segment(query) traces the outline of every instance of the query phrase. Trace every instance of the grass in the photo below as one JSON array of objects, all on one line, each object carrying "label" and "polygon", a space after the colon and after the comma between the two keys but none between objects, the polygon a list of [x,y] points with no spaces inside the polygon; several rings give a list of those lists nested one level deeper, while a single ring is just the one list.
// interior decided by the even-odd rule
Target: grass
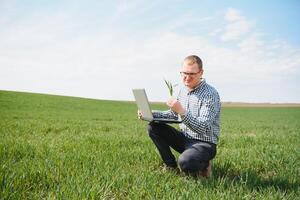
[{"label": "grass", "polygon": [[[155,149],[147,135],[145,122],[137,120],[135,104],[130,102],[107,101],[36,94],[0,91],[0,199],[299,199],[300,161],[299,156],[300,108],[247,108],[222,108],[222,128],[218,151],[213,167],[213,178],[206,180],[193,178],[161,170],[161,162]],[[164,105],[154,104],[153,109],[164,109]]]}]

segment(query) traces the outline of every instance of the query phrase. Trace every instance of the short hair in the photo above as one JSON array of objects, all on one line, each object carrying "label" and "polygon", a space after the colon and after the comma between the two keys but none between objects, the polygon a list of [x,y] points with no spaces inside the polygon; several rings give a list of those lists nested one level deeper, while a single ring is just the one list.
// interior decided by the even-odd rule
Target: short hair
[{"label": "short hair", "polygon": [[197,63],[198,66],[201,71],[203,67],[202,61],[198,56],[194,55],[189,55],[191,56],[187,56],[184,60],[185,63],[186,61],[188,65],[194,65],[192,64]]}]

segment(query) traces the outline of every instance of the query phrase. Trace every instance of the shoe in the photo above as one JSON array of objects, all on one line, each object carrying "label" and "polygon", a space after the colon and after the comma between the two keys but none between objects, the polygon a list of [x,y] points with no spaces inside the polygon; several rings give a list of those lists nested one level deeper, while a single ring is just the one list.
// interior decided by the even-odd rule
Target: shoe
[{"label": "shoe", "polygon": [[212,176],[212,160],[210,160],[208,166],[205,170],[202,171],[201,170],[199,174],[201,177],[208,178]]}]

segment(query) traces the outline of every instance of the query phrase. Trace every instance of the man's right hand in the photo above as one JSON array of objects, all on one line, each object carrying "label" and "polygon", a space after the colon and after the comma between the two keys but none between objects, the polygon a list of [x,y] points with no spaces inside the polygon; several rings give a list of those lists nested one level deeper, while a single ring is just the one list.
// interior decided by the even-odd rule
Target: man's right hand
[{"label": "man's right hand", "polygon": [[142,119],[142,117],[143,117],[141,112],[140,111],[140,110],[137,111],[138,119]]}]

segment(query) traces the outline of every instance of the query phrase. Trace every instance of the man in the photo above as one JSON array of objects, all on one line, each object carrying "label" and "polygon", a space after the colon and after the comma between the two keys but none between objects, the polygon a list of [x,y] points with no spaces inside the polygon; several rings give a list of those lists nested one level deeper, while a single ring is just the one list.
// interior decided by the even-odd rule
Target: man
[{"label": "man", "polygon": [[211,168],[211,160],[216,156],[216,146],[218,142],[220,129],[220,99],[217,91],[212,86],[208,85],[202,77],[203,73],[202,62],[200,58],[194,54],[184,59],[182,68],[180,73],[185,87],[180,90],[177,99],[170,97],[166,104],[170,109],[167,111],[157,111],[153,112],[153,117],[172,118],[178,118],[179,115],[182,120],[179,131],[168,124],[162,123],[150,122],[148,126],[148,132],[150,137],[157,148],[163,161],[168,169],[177,169],[177,163],[175,157],[172,153],[170,147],[172,148],[181,154],[178,159],[179,168],[184,172],[195,175],[201,175],[207,178],[210,174]]}]

